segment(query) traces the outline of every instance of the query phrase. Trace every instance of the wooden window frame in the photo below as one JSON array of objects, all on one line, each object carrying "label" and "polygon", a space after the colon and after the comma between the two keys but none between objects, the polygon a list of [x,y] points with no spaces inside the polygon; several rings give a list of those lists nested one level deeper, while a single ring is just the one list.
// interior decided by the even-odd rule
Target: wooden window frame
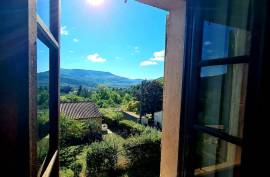
[{"label": "wooden window frame", "polygon": [[37,98],[37,38],[39,38],[42,42],[48,46],[50,55],[49,62],[50,73],[49,84],[49,106],[50,110],[49,112],[50,128],[49,151],[45,160],[42,171],[51,176],[59,176],[58,148],[59,114],[59,75],[60,53],[60,0],[50,0],[50,27],[48,28],[37,15],[36,8],[36,0],[1,0],[0,5],[0,62],[1,85],[0,90],[0,130],[1,140],[3,139],[1,150],[3,153],[2,160],[5,162],[1,169],[3,175],[6,171],[10,176],[19,176],[36,177],[38,173],[37,164]]},{"label": "wooden window frame", "polygon": [[[258,147],[252,146],[253,150],[259,150],[263,142],[255,139],[261,135],[254,132],[253,136],[249,133],[253,130],[249,127],[259,129],[255,114],[259,115],[255,108],[257,105],[254,103],[259,103],[263,100],[260,98],[256,98],[256,94],[263,92],[262,83],[260,82],[262,75],[262,63],[269,59],[262,55],[262,53],[268,53],[263,44],[269,44],[269,40],[263,40],[264,33],[269,27],[269,22],[267,25],[267,14],[269,14],[269,7],[266,1],[256,2],[252,0],[250,10],[253,9],[249,15],[253,17],[251,23],[251,31],[252,35],[251,44],[251,52],[249,56],[241,56],[208,60],[201,60],[203,33],[202,20],[202,16],[198,7],[196,7],[196,0],[189,0],[187,3],[187,10],[185,50],[185,64],[183,73],[184,73],[181,114],[181,128],[182,130],[179,135],[181,140],[179,148],[179,159],[178,176],[183,177],[194,177],[195,168],[193,166],[195,160],[193,154],[195,146],[195,141],[194,136],[195,131],[205,133],[242,147],[241,164],[240,173],[241,177],[247,176],[255,172],[260,173],[260,170],[254,165],[254,161],[258,161],[262,156],[255,157],[250,155],[250,142],[257,142]],[[198,111],[199,86],[200,74],[200,68],[206,66],[212,66],[228,64],[241,64],[245,63],[249,64],[248,80],[244,120],[244,127],[243,138],[232,136],[217,129],[196,124],[196,119]],[[229,2],[232,0],[226,0]]]},{"label": "wooden window frame", "polygon": [[60,97],[60,72],[60,14],[60,0],[50,0],[49,2],[50,6],[49,21],[50,26],[49,29],[38,15],[36,15],[37,31],[37,38],[41,40],[49,49],[49,128],[49,150],[43,165],[41,167],[39,175],[43,177],[52,176],[59,176],[59,125],[60,111],[59,113],[60,103],[59,101]]}]

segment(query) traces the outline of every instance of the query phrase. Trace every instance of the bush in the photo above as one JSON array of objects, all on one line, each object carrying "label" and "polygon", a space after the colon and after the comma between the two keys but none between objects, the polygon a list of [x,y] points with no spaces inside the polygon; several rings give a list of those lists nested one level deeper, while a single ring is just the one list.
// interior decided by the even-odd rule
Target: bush
[{"label": "bush", "polygon": [[118,147],[117,143],[112,140],[114,139],[105,139],[104,141],[92,143],[89,150],[87,154],[87,159],[86,157],[88,171],[90,174],[88,175],[92,177],[106,176],[110,176],[110,175],[114,170],[116,166],[118,153]]},{"label": "bush", "polygon": [[102,134],[100,125],[94,120],[89,120],[84,122],[72,119],[65,116],[61,115],[60,128],[60,144],[63,148],[64,147],[72,145],[77,145],[94,142],[94,141],[98,141],[102,139]]},{"label": "bush", "polygon": [[161,133],[154,129],[149,128],[146,132],[145,130],[141,135],[131,137],[127,139],[124,145],[124,148],[127,156],[130,162],[130,166],[128,171],[129,177],[135,177],[139,176],[148,177],[153,177],[157,176],[158,177],[160,172],[160,156],[161,150],[160,146],[161,138]]},{"label": "bush", "polygon": [[72,169],[74,173],[74,177],[79,177],[80,173],[82,169],[82,164],[77,162],[75,162],[71,164],[71,169]]},{"label": "bush", "polygon": [[139,113],[140,102],[138,101],[136,101],[132,100],[128,102],[126,106],[126,110],[132,112]]},{"label": "bush", "polygon": [[76,156],[81,153],[83,147],[81,146],[68,146],[70,147],[62,148],[60,150],[60,166],[63,167],[67,168],[71,168],[72,163],[76,161]]},{"label": "bush", "polygon": [[74,172],[70,169],[64,168],[60,170],[60,177],[74,177]]},{"label": "bush", "polygon": [[112,109],[100,109],[101,112],[103,116],[105,122],[109,127],[112,130],[117,131],[119,128],[119,121],[124,119],[122,118],[124,118],[122,113],[120,112],[118,112]]},{"label": "bush", "polygon": [[125,132],[126,132],[127,135],[136,135],[140,134],[144,131],[146,127],[143,125],[142,125],[130,120],[123,120],[119,122],[119,125],[122,131]]},{"label": "bush", "polygon": [[75,93],[71,93],[61,96],[60,97],[60,101],[63,102],[79,102],[86,101],[90,101],[90,100],[89,98],[85,98],[74,94]]},{"label": "bush", "polygon": [[83,129],[84,127],[82,123],[80,122],[64,116],[61,116],[60,123],[60,145],[63,147],[70,145],[74,145],[79,143],[82,139],[82,135]]},{"label": "bush", "polygon": [[101,124],[96,120],[88,120],[84,122],[83,121],[84,127],[84,129],[83,134],[84,132],[83,138],[83,142],[91,142],[95,141],[99,140],[98,141],[102,140],[102,135]]},{"label": "bush", "polygon": [[43,162],[45,158],[46,157],[49,150],[49,136],[50,135],[46,136],[42,139],[37,142],[37,161],[38,165],[41,165]]},{"label": "bush", "polygon": [[43,138],[47,135],[49,134],[49,111],[47,110],[42,110],[37,113],[37,120],[38,134],[38,138],[39,140]]}]

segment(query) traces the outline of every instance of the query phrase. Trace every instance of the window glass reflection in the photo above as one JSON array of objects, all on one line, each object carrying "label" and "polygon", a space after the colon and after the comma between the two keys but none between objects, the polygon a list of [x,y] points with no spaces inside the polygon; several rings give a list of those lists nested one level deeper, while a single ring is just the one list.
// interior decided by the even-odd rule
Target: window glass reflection
[{"label": "window glass reflection", "polygon": [[214,177],[239,177],[239,167],[241,163],[241,147],[222,140],[216,137],[211,136],[207,134],[202,133],[198,133],[196,139],[196,146],[195,157],[196,161],[195,168],[195,176]]},{"label": "window glass reflection", "polygon": [[247,31],[242,29],[230,27],[225,25],[211,22],[207,21],[205,21],[203,25],[203,33],[202,56],[202,60],[218,59],[232,57],[249,55],[250,45],[250,32]]},{"label": "window glass reflection", "polygon": [[219,130],[227,133],[234,136],[242,137],[243,124],[246,90],[248,66],[248,64],[236,64],[234,65],[220,65],[216,66],[202,67],[201,73],[200,88],[200,98],[198,123],[205,126],[215,128]]}]

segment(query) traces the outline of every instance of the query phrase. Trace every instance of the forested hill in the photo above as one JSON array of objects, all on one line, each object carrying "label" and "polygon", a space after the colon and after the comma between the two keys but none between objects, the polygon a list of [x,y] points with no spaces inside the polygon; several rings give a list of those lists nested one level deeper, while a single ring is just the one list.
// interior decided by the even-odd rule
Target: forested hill
[{"label": "forested hill", "polygon": [[[97,71],[92,70],[72,69],[61,69],[60,72],[60,76],[61,86],[65,86],[78,87],[81,85],[84,87],[95,87],[98,85],[105,85],[109,87],[112,87],[125,88],[130,86],[139,84],[142,80],[140,79],[131,79],[115,75],[109,72]],[[47,85],[48,83],[48,79],[49,73],[47,70],[46,72],[42,72],[38,73],[38,81],[39,85]]]}]

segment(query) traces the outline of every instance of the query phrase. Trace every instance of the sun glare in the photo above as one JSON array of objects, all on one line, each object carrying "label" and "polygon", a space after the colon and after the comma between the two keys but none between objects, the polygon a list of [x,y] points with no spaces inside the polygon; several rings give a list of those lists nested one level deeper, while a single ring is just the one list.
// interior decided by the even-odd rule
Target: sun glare
[{"label": "sun glare", "polygon": [[99,6],[103,4],[104,2],[104,0],[87,0],[88,3],[93,6]]}]

